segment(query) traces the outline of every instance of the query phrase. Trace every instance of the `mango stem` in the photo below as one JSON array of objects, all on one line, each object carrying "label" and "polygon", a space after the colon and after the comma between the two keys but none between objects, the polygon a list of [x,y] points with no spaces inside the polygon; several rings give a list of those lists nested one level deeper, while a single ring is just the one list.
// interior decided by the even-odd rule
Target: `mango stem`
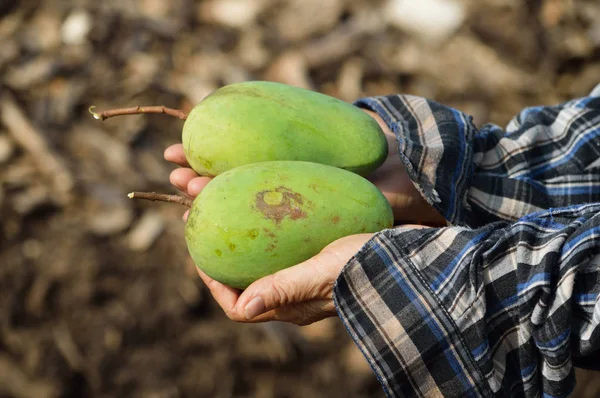
[{"label": "mango stem", "polygon": [[165,194],[153,192],[132,192],[127,195],[131,199],[143,199],[153,201],[159,201],[173,203],[177,203],[185,206],[189,208],[192,206],[192,200],[185,197],[180,196],[176,195]]},{"label": "mango stem", "polygon": [[125,115],[146,114],[166,114],[178,118],[185,121],[188,115],[183,110],[169,108],[164,106],[138,106],[127,108],[120,108],[98,112],[94,112],[95,106],[90,106],[89,111],[95,119],[103,121],[112,117]]}]

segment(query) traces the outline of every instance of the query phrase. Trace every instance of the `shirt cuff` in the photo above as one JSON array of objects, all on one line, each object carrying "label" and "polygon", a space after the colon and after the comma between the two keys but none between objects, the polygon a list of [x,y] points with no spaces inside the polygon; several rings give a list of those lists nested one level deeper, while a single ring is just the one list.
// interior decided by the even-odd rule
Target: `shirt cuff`
[{"label": "shirt cuff", "polygon": [[459,329],[429,285],[426,278],[409,256],[410,249],[435,233],[436,229],[427,231],[398,228],[377,233],[348,263],[335,283],[333,297],[339,316],[353,339],[368,361],[387,395],[391,397],[458,396],[485,397],[493,395],[480,370],[475,363]]},{"label": "shirt cuff", "polygon": [[354,104],[357,107],[369,109],[380,116],[395,135],[398,143],[398,153],[409,176],[423,197],[453,225],[468,225],[471,217],[470,208],[466,199],[473,172],[473,152],[471,145],[473,137],[477,132],[471,117],[454,109],[424,98],[410,95],[391,95],[358,99]]}]

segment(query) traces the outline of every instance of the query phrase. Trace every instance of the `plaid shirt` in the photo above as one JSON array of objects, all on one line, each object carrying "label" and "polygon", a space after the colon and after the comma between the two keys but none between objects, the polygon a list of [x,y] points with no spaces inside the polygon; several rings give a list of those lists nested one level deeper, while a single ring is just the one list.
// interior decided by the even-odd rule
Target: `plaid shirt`
[{"label": "plaid shirt", "polygon": [[575,387],[574,366],[600,368],[600,172],[600,86],[591,95],[558,106],[527,108],[511,121],[506,130],[490,124],[478,130],[466,114],[425,99],[404,94],[359,100],[356,105],[376,111],[397,136],[399,152],[407,171],[422,195],[449,221],[450,227],[415,230],[400,227],[377,233],[346,265],[334,287],[334,300],[341,319],[374,370],[388,396],[446,397],[496,397],[567,397]]}]

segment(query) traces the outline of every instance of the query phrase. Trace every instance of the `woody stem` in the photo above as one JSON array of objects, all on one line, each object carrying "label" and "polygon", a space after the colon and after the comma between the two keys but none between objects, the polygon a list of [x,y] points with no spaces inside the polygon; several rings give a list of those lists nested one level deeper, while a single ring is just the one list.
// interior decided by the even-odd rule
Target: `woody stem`
[{"label": "woody stem", "polygon": [[128,194],[128,198],[135,199],[143,199],[153,201],[159,201],[173,203],[177,203],[185,206],[190,208],[192,204],[192,200],[185,197],[180,196],[176,195],[165,194],[153,192],[132,192]]},{"label": "woody stem", "polygon": [[104,121],[109,118],[124,115],[147,114],[166,114],[178,118],[186,121],[187,115],[183,110],[169,108],[164,106],[138,106],[127,108],[120,108],[108,110],[101,112],[94,112],[95,106],[90,106],[89,111],[95,119]]}]

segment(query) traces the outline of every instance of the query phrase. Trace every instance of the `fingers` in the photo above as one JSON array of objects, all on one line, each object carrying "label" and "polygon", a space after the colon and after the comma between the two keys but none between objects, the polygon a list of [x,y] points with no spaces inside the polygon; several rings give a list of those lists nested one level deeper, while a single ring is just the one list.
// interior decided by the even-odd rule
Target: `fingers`
[{"label": "fingers", "polygon": [[235,310],[236,315],[240,318],[251,320],[269,311],[292,304],[300,304],[310,300],[319,299],[329,299],[331,295],[331,288],[336,275],[328,270],[326,266],[318,266],[318,262],[313,258],[300,264],[280,271],[272,275],[264,277],[250,285],[239,297]]},{"label": "fingers", "polygon": [[213,178],[207,177],[196,177],[194,178],[188,182],[187,189],[187,193],[193,197],[197,196],[212,179]]},{"label": "fingers", "polygon": [[[170,179],[170,183],[187,196],[193,198],[199,195],[202,190],[211,180],[211,177],[200,177],[190,168],[182,167],[172,171],[169,178]],[[183,221],[188,221],[189,209],[182,216]]]},{"label": "fingers", "polygon": [[[209,289],[213,297],[217,303],[231,320],[239,322],[249,322],[245,317],[241,317],[235,312],[234,308],[239,298],[240,292],[239,290],[229,287],[211,278],[198,268],[196,268],[199,275],[205,284]],[[269,311],[251,320],[253,323],[258,322],[265,322],[275,320],[277,319],[277,315],[273,311]]]},{"label": "fingers", "polygon": [[172,171],[170,175],[170,181],[176,188],[192,197],[196,197],[210,181],[211,177],[199,177],[191,168],[179,168]]},{"label": "fingers", "polygon": [[188,168],[179,168],[172,171],[169,178],[171,184],[181,191],[187,193],[187,189],[189,182],[198,176],[192,169]]},{"label": "fingers", "polygon": [[[188,186],[193,179],[200,178],[197,173],[192,169],[190,167],[185,157],[182,144],[176,144],[167,148],[164,153],[164,158],[167,160],[182,167],[172,171],[169,178],[171,184],[181,191],[191,196],[197,196],[201,189],[197,189],[199,185],[196,181],[192,186],[194,188],[192,193],[189,193]],[[203,183],[202,187],[207,184]]]},{"label": "fingers", "polygon": [[209,289],[214,299],[230,318],[238,300],[239,296],[239,290],[232,288],[214,280],[198,268],[197,269],[198,273],[203,281]]},{"label": "fingers", "polygon": [[176,164],[182,167],[190,167],[185,156],[182,144],[175,144],[168,147],[164,152],[164,158],[168,161]]}]

